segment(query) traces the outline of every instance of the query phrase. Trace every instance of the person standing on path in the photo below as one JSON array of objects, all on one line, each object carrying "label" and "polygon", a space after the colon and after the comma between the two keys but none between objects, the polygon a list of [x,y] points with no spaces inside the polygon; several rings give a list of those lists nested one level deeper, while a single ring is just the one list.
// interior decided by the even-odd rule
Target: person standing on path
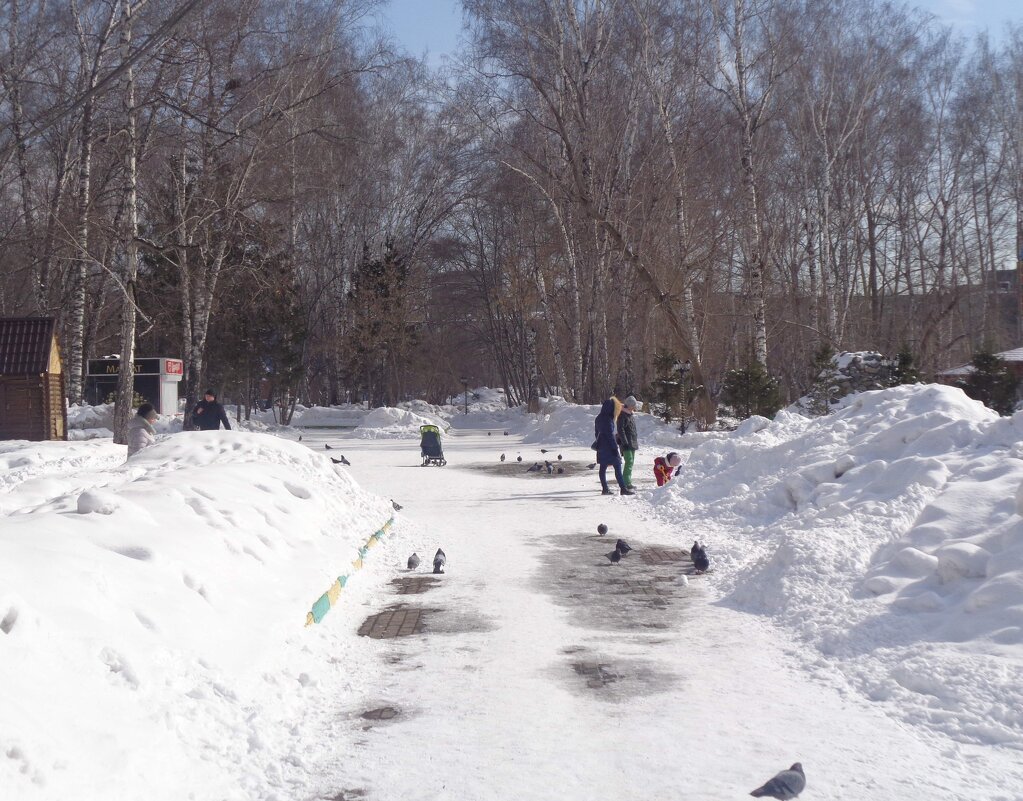
[{"label": "person standing on path", "polygon": [[223,406],[217,401],[215,392],[208,388],[204,394],[204,399],[197,404],[192,412],[192,418],[199,430],[218,430],[222,422],[226,430],[232,429]]},{"label": "person standing on path", "polygon": [[632,475],[636,452],[638,448],[638,434],[634,414],[640,404],[634,396],[629,395],[625,400],[620,414],[617,419],[618,442],[621,450],[623,461],[623,477],[625,485],[628,490],[633,490]]},{"label": "person standing on path", "polygon": [[599,474],[603,495],[612,495],[607,483],[606,472],[609,466],[613,467],[621,495],[631,495],[635,492],[627,488],[622,473],[622,461],[616,438],[616,420],[622,407],[622,403],[612,396],[604,401],[598,414],[595,419],[595,441],[593,446],[597,453],[597,461],[600,467]]}]

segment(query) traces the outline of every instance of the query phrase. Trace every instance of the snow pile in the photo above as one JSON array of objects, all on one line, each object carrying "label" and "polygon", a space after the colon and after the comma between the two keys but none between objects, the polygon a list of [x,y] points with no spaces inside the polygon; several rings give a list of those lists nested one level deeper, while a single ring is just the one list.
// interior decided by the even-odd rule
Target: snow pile
[{"label": "snow pile", "polygon": [[435,425],[445,429],[447,426],[444,420],[439,418],[422,416],[406,410],[392,407],[380,407],[367,413],[359,427],[354,430],[353,436],[366,439],[390,439],[419,438],[421,425]]},{"label": "snow pile", "polygon": [[[298,404],[295,409],[290,425],[294,427],[353,428],[359,425],[367,413],[366,409],[360,405],[318,406],[307,407]],[[251,417],[272,428],[279,426],[273,410],[252,412]]]},{"label": "snow pile", "polygon": [[315,678],[332,669],[327,655],[340,650],[329,629],[303,629],[308,607],[350,562],[359,545],[391,514],[388,502],[365,493],[323,456],[280,438],[234,432],[174,435],[124,462],[124,448],[108,442],[5,444],[2,454],[5,488],[0,546],[0,783],[5,798],[251,798],[288,797],[283,773],[304,768],[303,745],[322,736],[316,718]]},{"label": "snow pile", "polygon": [[730,435],[701,442],[691,453],[680,477],[653,497],[659,513],[675,522],[690,542],[693,536],[708,540],[717,571],[714,581],[730,605],[772,617],[813,648],[806,659],[825,674],[835,665],[859,690],[912,723],[929,726],[959,740],[1023,747],[1023,473],[1023,414],[1004,419],[955,388],[920,384],[849,396],[830,417],[811,419],[781,411],[773,422],[754,417]]},{"label": "snow pile", "polygon": [[[556,398],[545,403],[536,419],[523,436],[523,443],[537,443],[571,445],[590,445],[594,438],[594,420],[600,409],[600,405],[578,405]],[[660,418],[641,412],[636,412],[635,417],[641,449],[653,445],[676,450],[683,441],[676,424],[665,424]]]}]

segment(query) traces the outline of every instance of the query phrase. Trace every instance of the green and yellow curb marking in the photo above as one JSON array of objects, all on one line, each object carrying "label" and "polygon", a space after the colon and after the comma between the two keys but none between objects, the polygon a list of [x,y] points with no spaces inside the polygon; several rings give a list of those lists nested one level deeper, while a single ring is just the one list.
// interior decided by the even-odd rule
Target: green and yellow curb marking
[{"label": "green and yellow curb marking", "polygon": [[[317,599],[312,606],[311,611],[307,613],[305,626],[320,623],[333,606],[337,604],[342,590],[347,584],[350,574],[339,576],[327,591]],[[378,530],[372,534],[358,550],[358,557],[351,563],[354,570],[360,570],[364,564],[364,558],[370,549],[379,543],[390,529],[394,522],[394,515]]]}]

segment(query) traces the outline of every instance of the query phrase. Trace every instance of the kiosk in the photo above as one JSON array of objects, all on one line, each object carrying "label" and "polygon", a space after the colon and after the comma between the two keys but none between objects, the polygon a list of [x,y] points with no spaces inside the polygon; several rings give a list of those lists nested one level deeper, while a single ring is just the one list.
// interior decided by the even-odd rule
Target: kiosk
[{"label": "kiosk", "polygon": [[[142,357],[134,360],[134,392],[152,405],[161,415],[169,415],[178,413],[178,385],[183,377],[183,360],[164,357]],[[86,401],[93,406],[110,402],[117,389],[117,384],[120,367],[120,359],[115,357],[88,360],[86,388]]]}]

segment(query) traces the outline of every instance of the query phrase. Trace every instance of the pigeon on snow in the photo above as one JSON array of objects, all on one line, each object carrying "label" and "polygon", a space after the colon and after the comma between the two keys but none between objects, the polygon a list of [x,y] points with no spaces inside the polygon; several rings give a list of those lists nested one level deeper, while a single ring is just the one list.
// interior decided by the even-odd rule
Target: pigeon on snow
[{"label": "pigeon on snow", "polygon": [[298,441],[301,442],[303,438],[301,434],[300,434],[298,438]]},{"label": "pigeon on snow", "polygon": [[553,466],[550,462],[545,460],[545,467],[548,474],[549,475],[553,474]]},{"label": "pigeon on snow", "polygon": [[438,548],[433,561],[433,573],[438,574],[444,573],[443,567],[446,565],[446,555],[442,549]]},{"label": "pigeon on snow", "polygon": [[616,547],[616,549],[604,555],[608,558],[612,565],[616,565],[620,562],[622,555],[620,551]]},{"label": "pigeon on snow", "polygon": [[404,508],[403,507],[403,506],[399,504],[392,499],[391,500],[392,506],[395,511],[399,511]]},{"label": "pigeon on snow", "polygon": [[564,469],[560,467],[557,470],[557,474],[562,475],[560,474],[564,474]]},{"label": "pigeon on snow", "polygon": [[521,463],[523,460],[520,454],[518,457],[517,455],[517,462]]},{"label": "pigeon on snow", "polygon": [[597,463],[592,463],[587,466],[591,470],[597,467]]},{"label": "pigeon on snow", "polygon": [[597,531],[600,536],[605,536],[608,532],[608,525],[602,523],[597,526]]},{"label": "pigeon on snow", "polygon": [[752,797],[769,797],[784,801],[796,798],[805,788],[806,781],[804,772],[801,763],[796,762],[787,770],[780,772],[765,784],[750,793]]},{"label": "pigeon on snow", "polygon": [[326,450],[330,450],[333,449],[329,444],[325,443],[324,445],[324,449]]},{"label": "pigeon on snow", "polygon": [[616,550],[621,551],[622,556],[626,556],[633,548],[629,546],[627,542],[622,539],[618,539],[616,545]]},{"label": "pigeon on snow", "polygon": [[500,461],[503,462],[506,460],[506,456],[503,452],[500,456]]},{"label": "pigeon on snow", "polygon": [[418,567],[421,562],[420,558],[418,557],[417,553],[413,553],[407,560],[407,568],[410,570],[414,570]]},{"label": "pigeon on snow", "polygon": [[704,547],[700,545],[698,541],[694,541],[693,545],[690,551],[691,558],[697,573],[701,573],[706,572],[709,568],[709,560]]},{"label": "pigeon on snow", "polygon": [[543,469],[539,463],[535,463],[530,467],[528,468],[526,472],[538,472]]},{"label": "pigeon on snow", "polygon": [[557,456],[557,460],[560,461],[563,459],[562,454],[558,454]]},{"label": "pigeon on snow", "polygon": [[541,448],[540,451],[543,454],[545,454],[549,451],[546,449]]},{"label": "pigeon on snow", "polygon": [[335,464],[341,464],[345,463],[342,460],[333,458],[334,457],[330,457],[331,462]]}]

